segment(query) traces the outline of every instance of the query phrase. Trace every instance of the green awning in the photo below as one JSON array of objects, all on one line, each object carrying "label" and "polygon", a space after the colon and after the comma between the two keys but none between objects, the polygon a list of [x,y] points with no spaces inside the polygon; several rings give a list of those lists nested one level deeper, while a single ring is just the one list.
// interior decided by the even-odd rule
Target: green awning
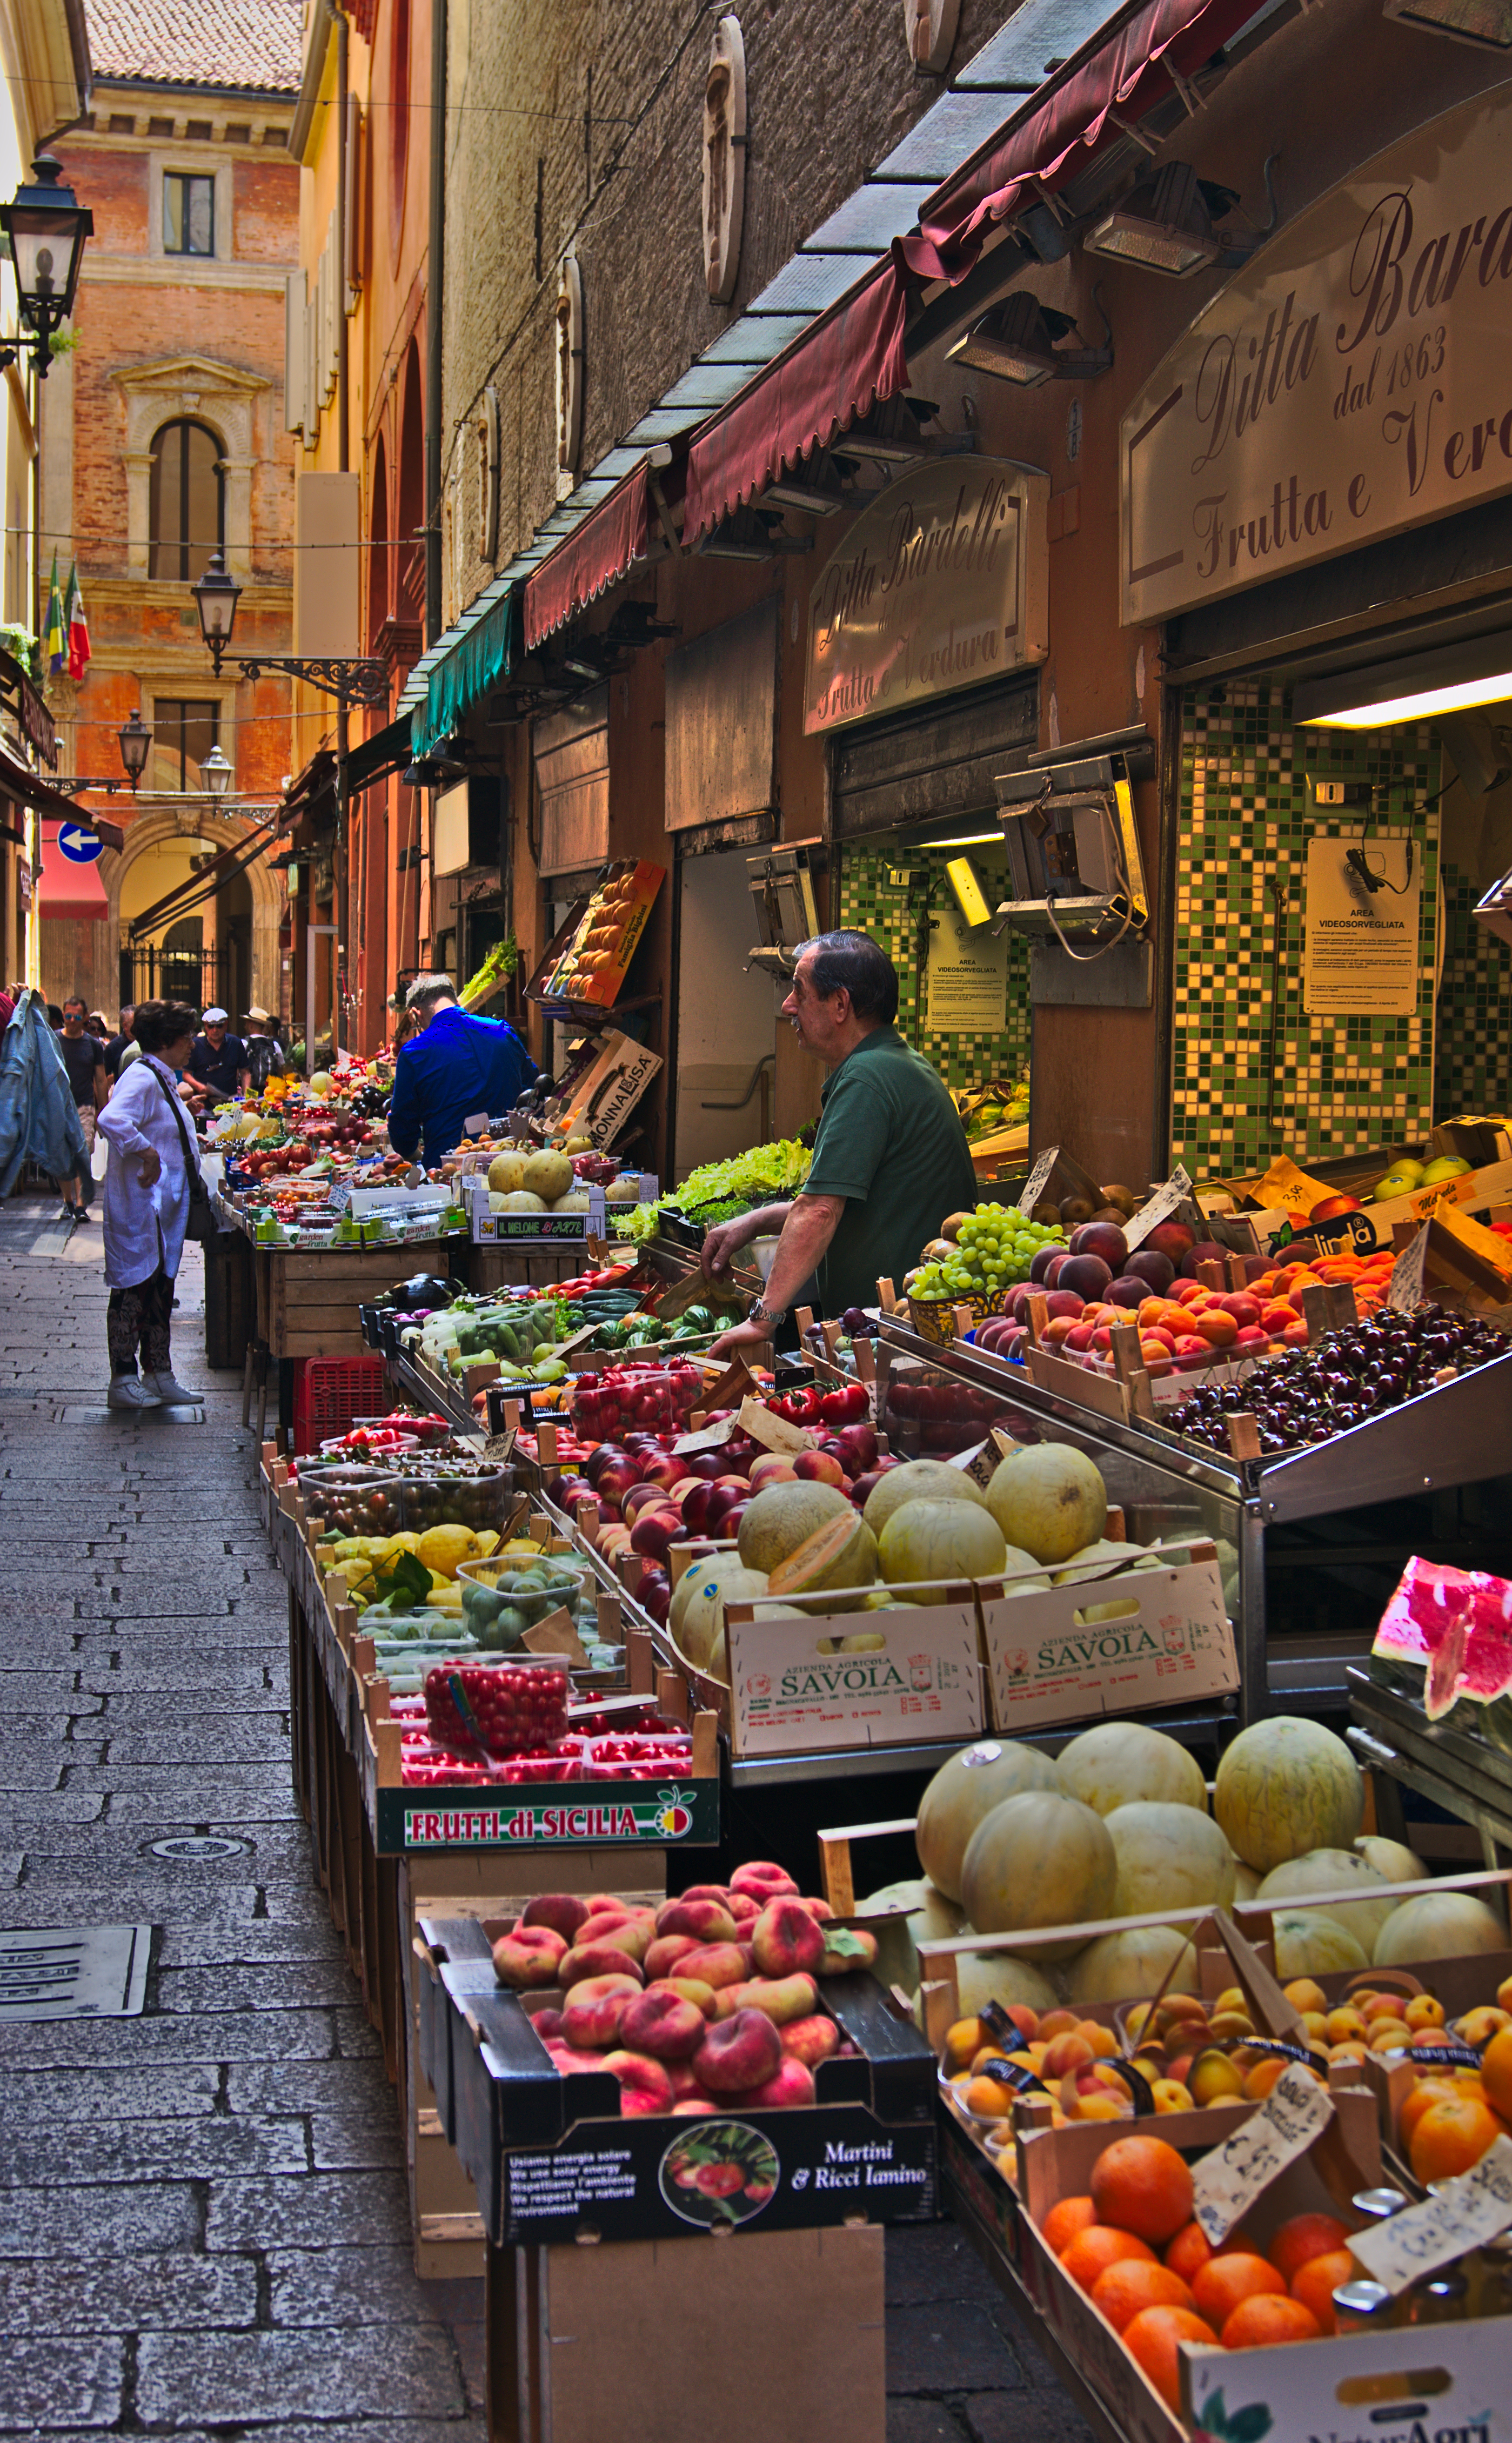
[{"label": "green awning", "polygon": [[452,734],[472,706],[510,674],[517,585],[511,584],[490,601],[485,597],[476,616],[461,631],[450,651],[438,658],[428,676],[425,698],[412,715],[413,747],[416,757],[426,756],[436,744]]}]

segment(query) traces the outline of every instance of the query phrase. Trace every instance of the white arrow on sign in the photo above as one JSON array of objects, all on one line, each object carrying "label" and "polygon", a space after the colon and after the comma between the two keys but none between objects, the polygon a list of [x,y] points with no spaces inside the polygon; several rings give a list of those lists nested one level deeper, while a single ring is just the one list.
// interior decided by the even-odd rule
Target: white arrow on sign
[{"label": "white arrow on sign", "polygon": [[95,861],[102,854],[103,843],[97,834],[76,823],[65,823],[59,826],[58,844],[61,852],[68,860],[83,864]]}]

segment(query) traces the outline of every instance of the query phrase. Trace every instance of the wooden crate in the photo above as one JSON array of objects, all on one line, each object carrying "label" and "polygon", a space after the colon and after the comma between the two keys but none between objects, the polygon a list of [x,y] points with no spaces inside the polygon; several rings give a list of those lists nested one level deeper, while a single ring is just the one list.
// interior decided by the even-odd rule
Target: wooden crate
[{"label": "wooden crate", "polygon": [[473,1290],[491,1295],[505,1289],[519,1287],[545,1288],[581,1275],[589,1261],[584,1241],[564,1241],[543,1248],[525,1248],[520,1246],[473,1244],[470,1251],[470,1282]]},{"label": "wooden crate", "polygon": [[[390,1248],[259,1254],[259,1332],[276,1358],[357,1354],[364,1350],[358,1307],[446,1257],[438,1241]],[[263,1266],[267,1276],[266,1322],[262,1293]]]}]

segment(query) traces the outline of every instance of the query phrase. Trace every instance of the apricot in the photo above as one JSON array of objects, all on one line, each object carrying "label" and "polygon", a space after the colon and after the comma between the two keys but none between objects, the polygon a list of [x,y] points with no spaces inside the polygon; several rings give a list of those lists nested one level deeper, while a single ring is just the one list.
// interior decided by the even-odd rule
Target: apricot
[{"label": "apricot", "polygon": [[1166,1995],[1158,2007],[1157,2018],[1167,2026],[1179,2019],[1207,2021],[1207,2006],[1194,1996],[1177,1993]]},{"label": "apricot", "polygon": [[1414,2030],[1442,2030],[1447,2022],[1444,2005],[1432,1994],[1421,1993],[1409,1998],[1402,2014],[1408,2026]]},{"label": "apricot", "polygon": [[1186,2084],[1199,2107],[1230,2101],[1244,2094],[1245,2078],[1227,2055],[1208,2049],[1197,2056]]},{"label": "apricot", "polygon": [[979,2117],[989,2119],[1005,2119],[1011,2114],[1015,2091],[1004,2083],[986,2076],[972,2076],[958,2092],[965,2106]]},{"label": "apricot", "polygon": [[1505,2120],[1512,2120],[1512,2030],[1503,2030],[1493,2035],[1483,2055],[1481,2070],[1484,2092],[1490,2105]]},{"label": "apricot", "polygon": [[1479,2049],[1486,2046],[1494,2035],[1512,2024],[1512,2012],[1494,2006],[1482,2006],[1471,2011],[1457,2022],[1456,2031],[1467,2045]]},{"label": "apricot", "polygon": [[1248,2100],[1263,2101],[1268,2097],[1288,2064],[1284,2056],[1263,2056],[1245,2075],[1244,2091]]},{"label": "apricot", "polygon": [[1231,2039],[1253,2035],[1256,2031],[1251,2017],[1243,2011],[1216,2011],[1210,2022],[1210,2032],[1216,2037]]},{"label": "apricot", "polygon": [[1094,2058],[1109,2059],[1117,2057],[1120,2051],[1118,2041],[1113,2030],[1095,2021],[1083,2020],[1079,2025],[1078,2032],[1090,2048]]},{"label": "apricot", "polygon": [[1048,2078],[1059,2078],[1094,2060],[1093,2049],[1083,2034],[1077,2029],[1056,2036],[1047,2048],[1043,2058],[1043,2073]]},{"label": "apricot", "polygon": [[[1325,2043],[1330,2040],[1329,2013],[1323,2011],[1307,2011],[1301,2013],[1301,2023],[1304,2030],[1309,2037]],[[1363,2033],[1363,2028],[1355,2032]]]},{"label": "apricot", "polygon": [[987,2034],[980,2019],[974,2016],[957,2021],[948,2030],[945,2044],[945,2065],[948,2070],[963,2067],[972,2061],[987,2041]]},{"label": "apricot", "polygon": [[1079,2121],[1099,2121],[1133,2118],[1133,2100],[1124,2082],[1111,2066],[1098,2062],[1090,2062],[1071,2071],[1060,2081],[1060,2101],[1068,2119]]},{"label": "apricot", "polygon": [[1220,1993],[1212,2005],[1214,2013],[1231,2011],[1247,2013],[1249,2007],[1242,1988],[1231,1985]]},{"label": "apricot", "polygon": [[1497,2005],[1505,2011],[1512,2018],[1512,1975],[1508,1975],[1498,1987],[1496,1998]]},{"label": "apricot", "polygon": [[1137,2003],[1130,2007],[1125,2013],[1124,2020],[1125,2030],[1131,2042],[1136,2043],[1152,2022],[1153,2015],[1153,2006],[1149,2003]]},{"label": "apricot", "polygon": [[1399,2019],[1378,2017],[1372,2022],[1369,2033],[1369,2048],[1374,2052],[1384,2053],[1406,2049],[1411,2044],[1413,2032],[1405,2022]]},{"label": "apricot", "polygon": [[1282,1989],[1286,1999],[1300,2014],[1326,2012],[1328,2006],[1326,1997],[1321,1988],[1312,1979],[1303,1977],[1291,1980]]},{"label": "apricot", "polygon": [[1355,2007],[1368,2028],[1379,2017],[1398,2018],[1404,2016],[1405,2007],[1401,1996],[1392,1993],[1373,1993],[1367,1996],[1356,1996]]},{"label": "apricot", "polygon": [[1348,2007],[1338,2007],[1327,2012],[1324,2031],[1329,2042],[1340,2042],[1367,2037],[1368,2023],[1360,2011]]},{"label": "apricot", "polygon": [[1194,2098],[1185,2084],[1172,2079],[1159,2078],[1151,2083],[1156,2114],[1163,2114],[1194,2109]]},{"label": "apricot", "polygon": [[1077,2014],[1063,2008],[1058,2008],[1044,2014],[1041,2019],[1038,2031],[1039,2036],[1048,2041],[1060,2035],[1074,2032],[1080,2024]]}]

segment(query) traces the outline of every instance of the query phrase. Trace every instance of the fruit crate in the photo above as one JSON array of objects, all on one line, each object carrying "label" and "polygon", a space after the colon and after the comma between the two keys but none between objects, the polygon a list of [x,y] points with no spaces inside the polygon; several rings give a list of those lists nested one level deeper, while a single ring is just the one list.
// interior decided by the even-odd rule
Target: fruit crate
[{"label": "fruit crate", "polygon": [[316,1452],[323,1440],[346,1434],[358,1421],[385,1414],[394,1405],[381,1354],[369,1353],[360,1356],[305,1358],[295,1365],[293,1451],[297,1458]]},{"label": "fruit crate", "polygon": [[[420,1925],[419,1971],[433,1988],[421,2011],[422,2066],[438,2093],[449,2096],[451,2140],[475,2185],[488,2236],[497,2246],[673,2238],[728,2232],[831,2229],[859,2217],[876,2223],[929,2221],[938,2213],[934,2066],[927,2042],[874,1978],[864,1974],[818,1979],[821,2005],[858,2048],[858,2057],[818,2064],[815,2105],[723,2113],[688,2119],[657,2114],[622,2118],[618,2084],[608,2072],[561,2076],[531,2027],[532,2009],[555,2006],[553,1990],[521,1997],[494,1981],[489,1947],[507,1920],[426,1919]],[[741,2183],[698,2189],[677,2178],[695,2158],[743,2169]]]}]

